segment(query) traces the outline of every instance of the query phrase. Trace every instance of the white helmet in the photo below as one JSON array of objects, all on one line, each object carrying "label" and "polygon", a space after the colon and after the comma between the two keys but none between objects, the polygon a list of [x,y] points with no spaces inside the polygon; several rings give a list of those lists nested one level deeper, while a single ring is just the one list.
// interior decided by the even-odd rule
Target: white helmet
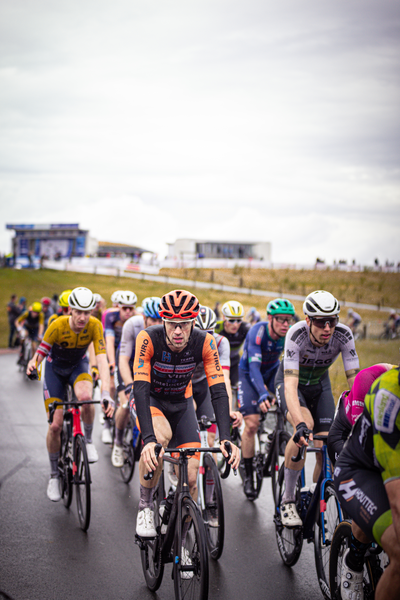
[{"label": "white helmet", "polygon": [[101,300],[102,299],[100,294],[96,293],[95,292],[94,296],[96,304],[100,302]]},{"label": "white helmet", "polygon": [[229,301],[224,303],[221,310],[223,315],[228,319],[235,318],[244,318],[244,309],[241,303],[237,301]]},{"label": "white helmet", "polygon": [[199,329],[207,331],[215,328],[216,324],[216,317],[215,313],[211,308],[204,306],[200,306],[200,310],[198,315],[195,321],[195,327],[199,328]]},{"label": "white helmet", "polygon": [[121,292],[120,290],[116,291],[111,295],[111,302],[114,304],[118,304],[119,300],[119,299]]},{"label": "white helmet", "polygon": [[310,317],[326,317],[338,315],[340,311],[340,305],[336,298],[330,293],[323,290],[318,290],[309,294],[306,298],[303,305],[303,312]]},{"label": "white helmet", "polygon": [[137,298],[136,294],[130,291],[120,291],[119,294],[118,302],[119,306],[135,306],[137,302]]},{"label": "white helmet", "polygon": [[90,311],[94,309],[96,305],[95,297],[91,290],[85,287],[78,287],[73,289],[69,296],[68,303],[71,308],[83,311]]}]

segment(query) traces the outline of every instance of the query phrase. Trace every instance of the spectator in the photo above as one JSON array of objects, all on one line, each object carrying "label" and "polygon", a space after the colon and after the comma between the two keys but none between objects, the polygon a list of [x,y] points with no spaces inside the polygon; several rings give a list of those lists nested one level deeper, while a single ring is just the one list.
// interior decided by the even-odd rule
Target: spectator
[{"label": "spectator", "polygon": [[220,302],[216,302],[214,309],[213,309],[216,316],[217,320],[219,320],[221,315],[219,308],[220,304]]},{"label": "spectator", "polygon": [[15,322],[16,318],[20,315],[21,311],[16,303],[17,295],[13,294],[10,299],[10,301],[7,305],[8,318],[10,331],[9,336],[8,347],[11,348],[15,346],[14,337],[16,330]]}]

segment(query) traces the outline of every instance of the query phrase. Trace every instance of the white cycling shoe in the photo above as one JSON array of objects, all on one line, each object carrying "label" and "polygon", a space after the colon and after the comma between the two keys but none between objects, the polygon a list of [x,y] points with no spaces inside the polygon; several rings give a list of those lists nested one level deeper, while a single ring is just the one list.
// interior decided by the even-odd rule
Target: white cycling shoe
[{"label": "white cycling shoe", "polygon": [[363,572],[356,572],[349,568],[346,563],[346,558],[350,550],[348,547],[343,556],[341,572],[340,594],[342,600],[364,600],[363,581]]},{"label": "white cycling shoe", "polygon": [[154,513],[149,507],[138,511],[136,526],[136,531],[137,535],[143,538],[151,538],[156,536],[156,531],[154,523]]},{"label": "white cycling shoe", "polygon": [[123,447],[119,446],[115,443],[112,451],[111,460],[113,466],[117,468],[119,468],[123,467],[124,463]]},{"label": "white cycling shoe", "polygon": [[103,426],[102,432],[101,435],[101,441],[105,444],[112,444],[112,437],[110,428],[106,427]]},{"label": "white cycling shoe", "polygon": [[[188,566],[192,566],[192,561],[188,549],[183,546],[181,548],[181,565]],[[193,570],[189,571],[181,571],[180,573],[181,579],[186,579],[184,580],[192,579],[194,574]]]},{"label": "white cycling shoe", "polygon": [[61,500],[60,485],[60,481],[58,477],[54,477],[56,478],[50,478],[47,489],[47,495],[50,500],[54,502],[57,502]]},{"label": "white cycling shoe", "polygon": [[87,455],[89,463],[93,463],[98,461],[98,454],[93,442],[90,443],[86,442],[86,445]]},{"label": "white cycling shoe", "polygon": [[283,526],[288,527],[295,527],[302,526],[302,520],[298,514],[295,502],[287,502],[280,505],[281,518],[281,522]]}]

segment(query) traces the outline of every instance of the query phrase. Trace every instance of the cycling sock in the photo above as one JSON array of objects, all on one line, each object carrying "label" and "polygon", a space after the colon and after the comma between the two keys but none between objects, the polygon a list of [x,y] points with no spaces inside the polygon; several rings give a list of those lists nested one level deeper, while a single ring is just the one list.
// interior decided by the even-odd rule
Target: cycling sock
[{"label": "cycling sock", "polygon": [[285,467],[284,471],[285,483],[285,490],[281,502],[284,503],[291,502],[295,502],[295,495],[296,485],[299,477],[301,473],[301,470],[295,470]]},{"label": "cycling sock", "polygon": [[58,464],[59,456],[59,452],[53,453],[48,452],[49,456],[51,471],[51,478],[57,478],[59,477]]},{"label": "cycling sock", "polygon": [[118,446],[122,446],[123,444],[123,437],[124,429],[120,429],[116,428],[115,431],[115,439],[116,443]]},{"label": "cycling sock", "polygon": [[211,470],[212,469],[207,469],[206,472],[206,482],[205,499],[206,503],[210,503],[212,500],[214,491],[214,487],[215,487],[213,474]]},{"label": "cycling sock", "polygon": [[144,510],[145,508],[149,508],[153,509],[153,492],[154,492],[153,488],[147,488],[140,484],[140,491],[139,510]]},{"label": "cycling sock", "polygon": [[92,443],[92,438],[93,424],[88,424],[84,423],[85,441],[87,443]]},{"label": "cycling sock", "polygon": [[245,470],[246,477],[252,478],[253,476],[253,458],[244,458],[244,462]]},{"label": "cycling sock", "polygon": [[354,571],[359,572],[363,571],[363,563],[365,554],[370,545],[369,543],[363,543],[358,540],[354,537],[353,533],[351,533],[350,546],[350,550],[346,557],[346,563],[349,568]]}]

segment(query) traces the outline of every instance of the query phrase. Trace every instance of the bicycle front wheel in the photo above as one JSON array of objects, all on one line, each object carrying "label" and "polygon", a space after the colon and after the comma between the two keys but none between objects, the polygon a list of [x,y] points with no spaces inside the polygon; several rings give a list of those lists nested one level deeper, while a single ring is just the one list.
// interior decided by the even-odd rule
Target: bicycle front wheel
[{"label": "bicycle front wheel", "polygon": [[276,491],[280,467],[284,462],[285,451],[287,443],[291,439],[291,435],[285,430],[280,430],[276,432],[276,436],[274,441],[274,445],[271,449],[272,453],[270,471],[271,475],[271,479],[272,493],[275,502],[276,496]]},{"label": "bicycle front wheel", "polygon": [[60,485],[60,491],[64,504],[68,509],[70,506],[72,501],[73,491],[73,481],[71,460],[68,451],[68,425],[64,420],[63,425],[63,429],[61,433],[61,444],[59,462],[59,469],[60,479],[59,477]]},{"label": "bicycle front wheel", "polygon": [[189,498],[183,498],[182,503],[182,518],[181,522],[177,521],[174,542],[174,560],[173,571],[175,594],[177,600],[208,600],[209,574],[209,570],[206,537],[203,520],[194,502]]},{"label": "bicycle front wheel", "polygon": [[[144,539],[141,548],[141,557],[142,567],[147,586],[154,593],[160,586],[162,581],[164,570],[164,565],[162,560],[161,551],[162,543],[160,533],[153,539]],[[160,488],[160,481],[154,494],[154,520],[157,532],[160,530],[161,522],[161,518],[159,512],[160,501],[162,500],[163,494]]]},{"label": "bicycle front wheel", "polygon": [[211,454],[205,452],[204,457],[204,473],[202,476],[203,496],[205,499],[205,507],[203,511],[203,518],[206,530],[207,542],[211,557],[215,560],[219,559],[222,553],[224,544],[224,511],[222,490],[220,478],[217,466]]},{"label": "bicycle front wheel", "polygon": [[[284,563],[285,564],[290,567],[294,566],[297,562],[301,553],[303,541],[303,527],[298,527],[290,528],[282,526],[280,511],[280,507],[285,488],[284,471],[284,463],[280,469],[279,473],[276,497],[276,505],[274,518],[276,538],[279,552]],[[299,495],[299,484],[296,491],[298,497]],[[297,502],[297,508],[299,511],[299,503]]]},{"label": "bicycle front wheel", "polygon": [[135,468],[135,449],[133,445],[133,426],[130,420],[126,428],[125,428],[123,436],[123,457],[124,461],[123,465],[120,470],[123,481],[128,484],[131,480],[133,476]]},{"label": "bicycle front wheel", "polygon": [[334,482],[328,481],[325,486],[323,500],[320,504],[321,511],[316,513],[316,519],[314,527],[314,549],[316,569],[319,583],[323,596],[328,600],[331,598],[329,586],[329,562],[332,539],[336,528],[340,521],[340,509],[333,483]]},{"label": "bicycle front wheel", "polygon": [[76,499],[77,509],[80,526],[83,531],[87,531],[90,523],[91,505],[91,492],[90,488],[91,482],[89,464],[87,456],[86,446],[82,435],[77,435],[75,443],[75,470],[74,483],[76,486]]}]

